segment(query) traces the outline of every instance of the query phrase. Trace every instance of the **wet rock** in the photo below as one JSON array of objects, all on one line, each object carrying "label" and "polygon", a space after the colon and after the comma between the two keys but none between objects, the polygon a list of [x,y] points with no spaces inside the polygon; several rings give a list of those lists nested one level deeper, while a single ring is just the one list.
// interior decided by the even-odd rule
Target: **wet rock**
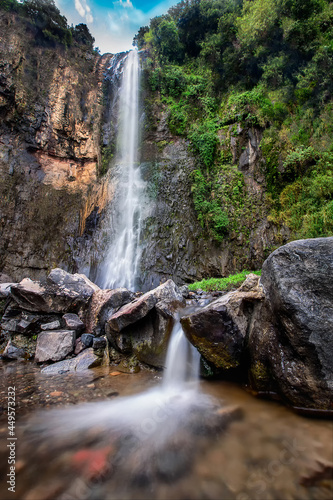
[{"label": "wet rock", "polygon": [[20,283],[11,287],[11,295],[19,307],[25,310],[35,312],[60,313],[74,312],[87,305],[91,297],[98,287],[91,282],[83,275],[68,273],[60,269],[54,269],[49,275],[46,282],[42,283],[33,281],[28,278],[23,279]]},{"label": "wet rock", "polygon": [[141,370],[140,369],[138,361],[135,356],[132,356],[132,357],[125,359],[122,360],[117,366],[118,371],[124,373],[137,373]]},{"label": "wet rock", "polygon": [[253,274],[249,274],[242,286],[237,290],[229,293],[215,300],[200,310],[190,315],[183,317],[181,321],[185,334],[192,344],[197,348],[201,355],[217,369],[228,370],[239,366],[244,353],[245,341],[254,304],[263,300],[264,296],[263,290],[259,284],[259,277]]},{"label": "wet rock", "polygon": [[94,335],[85,333],[83,334],[82,334],[80,338],[83,345],[88,348],[93,346]]},{"label": "wet rock", "polygon": [[262,390],[275,390],[291,405],[302,408],[332,409],[333,373],[333,287],[333,237],[294,241],[273,252],[265,262],[262,271],[261,282],[265,290],[266,298],[255,310],[252,319],[248,344],[251,361],[251,379],[253,387]]},{"label": "wet rock", "polygon": [[65,358],[69,354],[73,352],[75,341],[75,332],[68,330],[60,330],[56,331],[47,331],[40,333],[37,339],[37,344],[36,348],[35,361],[40,363],[50,361],[59,361]]},{"label": "wet rock", "polygon": [[168,342],[174,322],[175,311],[184,305],[185,301],[180,291],[172,281],[169,280],[157,288],[143,295],[134,301],[124,306],[116,313],[111,317],[106,326],[106,330],[107,336],[112,346],[121,352],[127,354],[133,353],[139,361],[146,363],[155,367],[164,367],[166,353]]},{"label": "wet rock", "polygon": [[104,352],[107,346],[107,341],[105,337],[95,337],[93,340],[93,345],[92,345],[94,352],[97,356],[102,357],[104,356]]},{"label": "wet rock", "polygon": [[58,362],[46,367],[41,370],[42,373],[51,374],[61,373],[71,371],[76,371],[80,372],[92,368],[101,364],[101,360],[94,352],[92,348],[90,348],[85,350],[76,357],[71,359],[65,360]]},{"label": "wet rock", "polygon": [[133,299],[133,293],[125,288],[119,288],[112,290],[99,290],[95,291],[89,304],[89,308],[85,316],[86,331],[98,335],[104,335],[104,324],[118,309],[129,302]]},{"label": "wet rock", "polygon": [[17,283],[4,282],[6,283],[0,283],[0,299],[9,297],[11,289],[11,286],[15,285]]},{"label": "wet rock", "polygon": [[85,327],[84,323],[82,322],[78,316],[78,315],[71,313],[65,313],[67,314],[63,315],[62,320],[63,320],[65,329],[73,330],[77,332],[79,334]]},{"label": "wet rock", "polygon": [[59,320],[57,320],[52,322],[44,324],[41,325],[41,329],[42,331],[51,330],[55,330],[59,329],[61,325]]},{"label": "wet rock", "polygon": [[5,349],[2,354],[2,358],[4,359],[11,360],[16,360],[22,358],[24,358],[25,354],[25,353],[24,349],[19,348],[12,344],[11,340],[9,340],[7,345]]},{"label": "wet rock", "polygon": [[184,286],[179,287],[179,289],[181,293],[184,298],[188,298],[189,296],[189,289],[187,285],[182,285]]},{"label": "wet rock", "polygon": [[74,354],[77,355],[83,351],[85,348],[86,350],[86,346],[82,343],[81,338],[77,338],[75,342]]},{"label": "wet rock", "polygon": [[174,322],[175,311],[184,305],[185,301],[180,291],[173,281],[169,280],[156,288],[146,293],[129,304],[125,305],[116,313],[112,315],[105,328],[107,335],[112,347],[125,354],[135,354],[138,360],[144,363],[160,368],[164,367],[166,353],[168,342]]},{"label": "wet rock", "polygon": [[163,301],[168,302],[170,310],[179,308],[180,306],[185,304],[184,298],[178,288],[172,280],[168,280],[157,288],[146,293],[137,299],[124,306],[118,311],[112,315],[108,322],[109,327],[111,331],[119,332],[129,325],[135,323],[146,316],[154,307],[159,301]]}]

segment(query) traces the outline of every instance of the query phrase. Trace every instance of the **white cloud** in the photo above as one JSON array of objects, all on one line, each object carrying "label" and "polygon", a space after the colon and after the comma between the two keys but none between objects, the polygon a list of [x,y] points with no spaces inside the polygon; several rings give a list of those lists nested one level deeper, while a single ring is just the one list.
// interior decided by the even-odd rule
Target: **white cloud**
[{"label": "white cloud", "polygon": [[134,8],[132,3],[131,0],[119,0],[113,4],[116,5],[118,4],[125,8]]},{"label": "white cloud", "polygon": [[87,2],[87,0],[74,0],[75,8],[76,10],[82,18],[84,18],[87,23],[92,23],[94,20],[91,10]]}]

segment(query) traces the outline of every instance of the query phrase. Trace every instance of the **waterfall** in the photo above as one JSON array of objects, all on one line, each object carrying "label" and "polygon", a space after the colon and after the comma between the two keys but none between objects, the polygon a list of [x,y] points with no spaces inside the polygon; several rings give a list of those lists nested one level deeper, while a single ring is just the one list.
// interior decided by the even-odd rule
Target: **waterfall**
[{"label": "waterfall", "polygon": [[185,383],[188,382],[192,382],[197,385],[199,378],[200,356],[199,352],[194,348],[187,339],[180,323],[179,318],[178,317],[173,328],[167,352],[166,361],[166,367],[163,378],[162,385],[164,389],[175,388],[182,390]]},{"label": "waterfall", "polygon": [[98,280],[101,287],[107,288],[125,287],[134,291],[138,275],[141,252],[140,245],[140,236],[144,198],[145,184],[141,177],[138,161],[138,140],[139,106],[138,98],[139,88],[139,58],[137,50],[128,52],[123,70],[123,75],[120,92],[119,117],[119,128],[117,144],[117,165],[118,177],[111,218],[111,244]]}]

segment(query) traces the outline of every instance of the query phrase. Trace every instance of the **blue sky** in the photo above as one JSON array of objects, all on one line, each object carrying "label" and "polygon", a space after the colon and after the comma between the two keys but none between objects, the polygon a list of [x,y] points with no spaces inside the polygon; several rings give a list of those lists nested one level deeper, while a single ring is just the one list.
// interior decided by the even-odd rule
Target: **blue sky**
[{"label": "blue sky", "polygon": [[141,26],[148,25],[151,18],[164,13],[173,5],[177,4],[179,0],[118,0],[114,1],[110,0],[54,0],[63,15],[65,15],[69,24],[73,24],[86,23],[95,39],[95,45],[99,47],[102,53],[110,52],[114,53],[131,49],[133,37]]}]

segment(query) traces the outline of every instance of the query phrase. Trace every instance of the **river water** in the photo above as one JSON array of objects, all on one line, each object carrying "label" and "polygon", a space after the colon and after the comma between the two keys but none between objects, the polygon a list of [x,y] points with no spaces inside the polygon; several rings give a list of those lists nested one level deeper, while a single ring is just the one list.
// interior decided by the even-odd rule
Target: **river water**
[{"label": "river water", "polygon": [[[86,372],[49,376],[41,374],[39,369],[28,363],[3,363],[1,367],[2,375],[1,403],[3,411],[0,430],[1,449],[0,460],[1,473],[0,498],[9,498],[31,500],[62,499],[135,500],[146,499],[287,500],[331,500],[333,491],[332,482],[326,465],[333,462],[333,422],[300,416],[279,403],[257,399],[237,385],[224,381],[200,381],[196,387],[190,382],[179,391],[169,389],[161,396],[162,378],[160,373],[143,370],[136,374],[121,373],[114,367],[99,367]],[[16,386],[16,493],[8,492],[5,476],[8,472],[6,397],[8,386]],[[64,412],[54,413],[54,408],[64,407]],[[88,408],[78,403],[90,402]],[[112,406],[117,410],[112,417]]]}]

